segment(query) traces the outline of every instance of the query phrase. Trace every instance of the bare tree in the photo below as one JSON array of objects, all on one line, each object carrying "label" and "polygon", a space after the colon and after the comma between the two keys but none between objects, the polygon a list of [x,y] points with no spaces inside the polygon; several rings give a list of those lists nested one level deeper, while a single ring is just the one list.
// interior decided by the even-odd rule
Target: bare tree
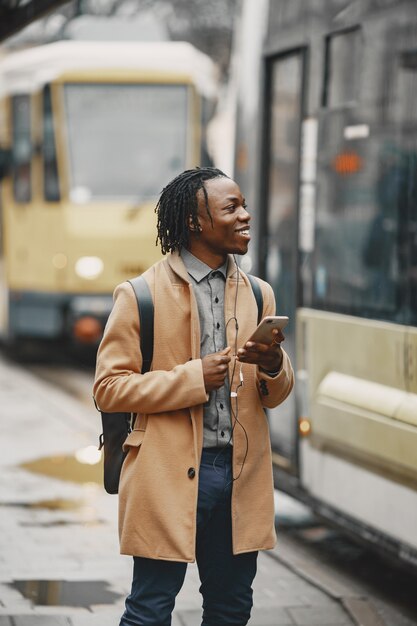
[{"label": "bare tree", "polygon": [[5,42],[12,47],[30,44],[38,44],[71,37],[72,26],[78,20],[86,16],[121,20],[136,17],[151,12],[160,23],[164,25],[170,39],[188,41],[207,54],[218,64],[224,77],[227,75],[230,55],[232,33],[237,0],[72,0],[47,16],[35,22],[16,36]]}]

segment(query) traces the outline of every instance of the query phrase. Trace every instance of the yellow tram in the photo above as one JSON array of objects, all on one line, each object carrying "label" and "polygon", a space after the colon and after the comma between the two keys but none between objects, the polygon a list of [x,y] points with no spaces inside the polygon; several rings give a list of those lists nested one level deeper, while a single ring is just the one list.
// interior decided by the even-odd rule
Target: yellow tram
[{"label": "yellow tram", "polygon": [[140,273],[158,259],[160,253],[155,244],[155,202],[164,184],[183,169],[207,162],[205,128],[216,94],[216,70],[210,59],[189,44],[180,42],[144,43],[59,42],[7,55],[0,62],[0,179],[1,202],[0,237],[0,334],[9,343],[18,343],[29,337],[48,339],[69,339],[96,344],[111,307],[111,295],[116,283]]}]

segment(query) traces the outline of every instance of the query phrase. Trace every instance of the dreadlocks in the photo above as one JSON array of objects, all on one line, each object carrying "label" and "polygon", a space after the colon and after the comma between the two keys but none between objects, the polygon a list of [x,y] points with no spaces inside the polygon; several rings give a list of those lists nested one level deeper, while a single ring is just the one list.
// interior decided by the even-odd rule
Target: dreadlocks
[{"label": "dreadlocks", "polygon": [[162,253],[165,254],[186,247],[189,241],[189,233],[190,219],[193,226],[198,230],[198,205],[197,194],[200,189],[203,191],[207,213],[211,217],[209,208],[207,192],[203,181],[220,177],[228,177],[220,169],[209,167],[197,168],[185,171],[174,178],[163,190],[155,209],[158,217],[157,228],[158,233],[156,242],[160,242]]}]

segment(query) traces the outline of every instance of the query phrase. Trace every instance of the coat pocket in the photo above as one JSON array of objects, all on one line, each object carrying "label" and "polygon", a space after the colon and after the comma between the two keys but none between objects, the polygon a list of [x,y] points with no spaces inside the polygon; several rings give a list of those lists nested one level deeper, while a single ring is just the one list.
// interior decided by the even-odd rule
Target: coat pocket
[{"label": "coat pocket", "polygon": [[123,451],[128,452],[131,447],[138,448],[142,444],[145,434],[145,430],[134,430],[129,433],[123,445]]}]

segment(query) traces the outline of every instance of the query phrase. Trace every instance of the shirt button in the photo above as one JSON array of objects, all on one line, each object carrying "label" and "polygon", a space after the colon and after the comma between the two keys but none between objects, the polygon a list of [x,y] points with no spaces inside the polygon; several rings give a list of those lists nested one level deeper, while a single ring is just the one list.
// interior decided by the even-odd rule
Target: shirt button
[{"label": "shirt button", "polygon": [[220,409],[223,409],[224,407],[224,406],[221,402],[220,404]]},{"label": "shirt button", "polygon": [[224,437],[225,435],[224,431],[222,429],[221,433],[221,437]]},{"label": "shirt button", "polygon": [[219,301],[218,297],[216,295],[215,299],[215,303],[218,303]]},{"label": "shirt button", "polygon": [[217,323],[216,325],[218,330],[220,327],[220,323]]},{"label": "shirt button", "polygon": [[196,473],[194,468],[192,467],[191,466],[188,470],[187,474],[190,479],[192,479],[194,478]]}]

